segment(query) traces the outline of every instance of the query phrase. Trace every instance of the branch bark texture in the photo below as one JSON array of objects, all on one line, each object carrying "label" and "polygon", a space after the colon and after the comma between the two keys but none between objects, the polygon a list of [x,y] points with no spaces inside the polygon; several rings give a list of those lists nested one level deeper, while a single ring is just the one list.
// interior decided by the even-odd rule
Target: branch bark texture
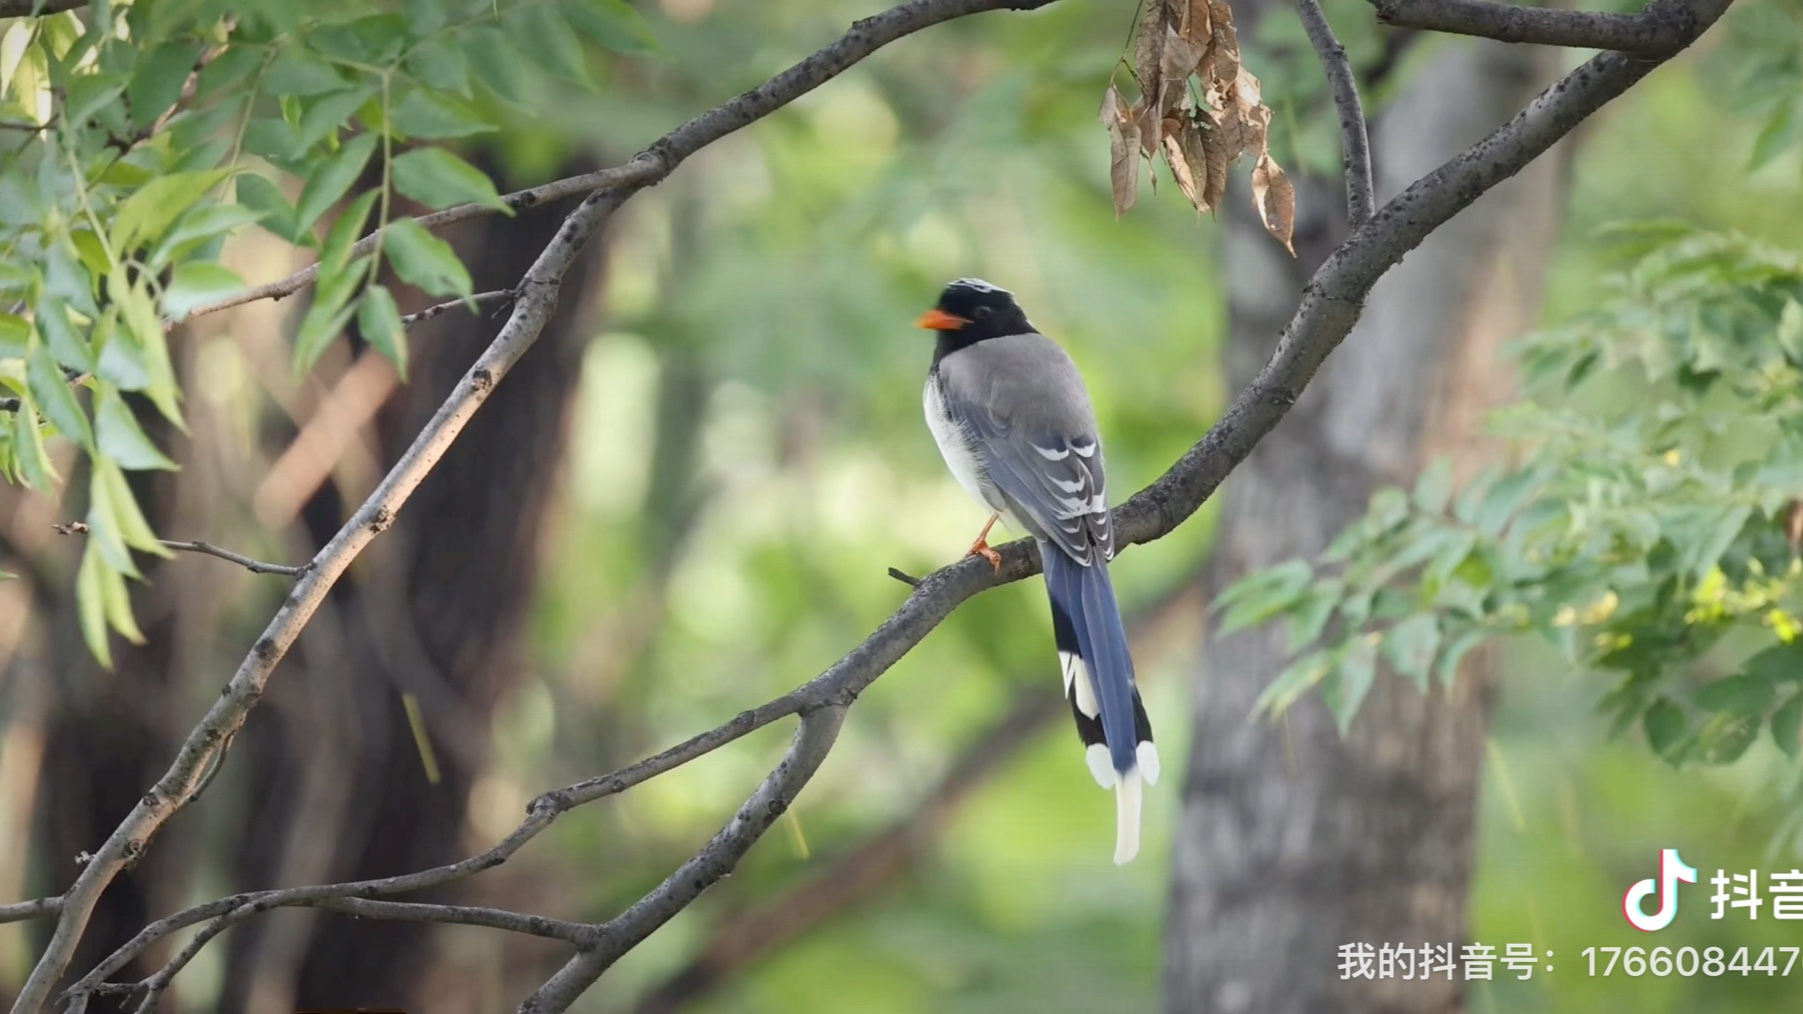
[{"label": "branch bark texture", "polygon": [[1611,50],[1648,57],[1667,58],[1689,45],[1721,12],[1710,13],[1709,4],[1692,4],[1677,0],[1656,0],[1635,14],[1519,6],[1487,0],[1372,0],[1379,21],[1390,25],[1489,38],[1506,42]]}]

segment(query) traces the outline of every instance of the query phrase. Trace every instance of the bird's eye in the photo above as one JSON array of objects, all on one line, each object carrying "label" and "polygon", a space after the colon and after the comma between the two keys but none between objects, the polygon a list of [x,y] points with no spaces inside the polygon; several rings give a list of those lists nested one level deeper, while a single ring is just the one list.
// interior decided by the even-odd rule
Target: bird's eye
[{"label": "bird's eye", "polygon": [[974,316],[979,320],[986,320],[993,316],[993,309],[988,306],[980,306],[976,308]]}]

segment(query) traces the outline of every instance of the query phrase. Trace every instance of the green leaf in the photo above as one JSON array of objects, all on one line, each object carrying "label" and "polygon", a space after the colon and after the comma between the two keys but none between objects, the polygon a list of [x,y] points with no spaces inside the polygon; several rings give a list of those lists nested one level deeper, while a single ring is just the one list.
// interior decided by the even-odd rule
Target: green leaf
[{"label": "green leaf", "polygon": [[0,312],[0,359],[15,358],[23,358],[27,352],[31,331],[30,323],[15,314]]},{"label": "green leaf", "polygon": [[1432,615],[1416,614],[1394,625],[1385,633],[1382,645],[1385,656],[1398,673],[1408,677],[1425,693],[1428,689],[1429,671],[1441,642],[1441,634],[1437,620]]},{"label": "green leaf", "polygon": [[1764,126],[1755,140],[1746,172],[1750,174],[1758,171],[1803,140],[1803,105],[1793,99],[1781,103],[1779,110]]},{"label": "green leaf", "polygon": [[1486,536],[1494,537],[1499,534],[1540,483],[1541,477],[1538,469],[1526,468],[1504,475],[1491,484],[1475,511],[1473,520],[1477,528]]},{"label": "green leaf", "polygon": [[40,300],[36,310],[35,322],[49,352],[58,364],[78,372],[90,372],[94,366],[93,354],[86,339],[69,319],[61,303],[53,299]]},{"label": "green leaf", "polygon": [[262,176],[246,173],[237,180],[237,196],[241,204],[259,215],[262,227],[279,237],[294,243],[302,242],[305,232],[297,227],[295,210],[275,184]]},{"label": "green leaf", "polygon": [[1698,755],[1704,763],[1720,765],[1730,764],[1739,759],[1756,739],[1761,723],[1757,717],[1717,714],[1707,722],[1698,737]]},{"label": "green leaf", "polygon": [[46,452],[37,422],[35,409],[28,402],[12,413],[11,428],[15,460],[27,485],[43,493],[50,493],[59,478]]},{"label": "green leaf", "polygon": [[406,70],[424,84],[437,91],[465,96],[469,95],[469,73],[468,62],[462,49],[447,38],[426,39],[411,51],[404,63]]},{"label": "green leaf", "polygon": [[393,296],[385,286],[373,283],[365,289],[358,311],[358,328],[364,338],[379,352],[393,361],[400,376],[405,381],[407,374],[407,349],[406,332]]},{"label": "green leaf", "polygon": [[1745,526],[1754,510],[1750,505],[1738,504],[1727,508],[1710,528],[1707,537],[1695,547],[1695,554],[1690,567],[1693,574],[1699,580],[1715,567],[1724,553]]},{"label": "green leaf", "polygon": [[1291,652],[1299,651],[1318,639],[1339,602],[1343,588],[1338,581],[1324,582],[1309,590],[1303,598],[1289,609],[1288,624],[1289,647]]},{"label": "green leaf", "polygon": [[1458,667],[1465,655],[1482,641],[1485,632],[1480,628],[1471,628],[1454,637],[1441,656],[1436,675],[1441,685],[1450,688],[1458,675]]},{"label": "green leaf", "polygon": [[393,165],[394,186],[402,193],[434,209],[440,209],[463,203],[473,203],[495,208],[512,215],[511,209],[501,200],[495,187],[484,173],[457,156],[441,148],[422,148],[395,158]]},{"label": "green leaf", "polygon": [[654,35],[638,11],[621,0],[567,0],[559,8],[575,29],[595,43],[613,51],[630,55],[644,55],[661,51]]},{"label": "green leaf", "polygon": [[1654,702],[1643,715],[1643,725],[1650,745],[1654,752],[1663,756],[1681,740],[1687,724],[1682,709],[1667,699],[1661,697]]},{"label": "green leaf", "polygon": [[1348,733],[1350,724],[1374,682],[1376,669],[1377,646],[1373,637],[1362,636],[1352,639],[1338,664],[1321,685],[1322,698],[1334,716],[1342,737]]},{"label": "green leaf", "polygon": [[165,42],[143,48],[125,92],[132,124],[141,128],[149,125],[177,102],[189,74],[193,70],[201,51],[200,45]]},{"label": "green leaf", "polygon": [[294,369],[297,375],[311,368],[328,345],[341,333],[351,317],[353,309],[349,304],[367,269],[369,258],[360,256],[332,273],[322,269],[312,305],[303,319],[295,340]]},{"label": "green leaf", "polygon": [[1753,655],[1744,666],[1746,674],[1757,676],[1775,684],[1787,682],[1803,682],[1803,641],[1795,641],[1787,643],[1781,642]]},{"label": "green leaf", "polygon": [[122,338],[127,334],[141,355],[146,381],[142,389],[166,418],[179,427],[186,428],[180,410],[181,394],[170,359],[164,327],[149,293],[147,281],[141,278],[135,283],[128,284],[124,272],[108,275],[107,288],[109,297],[118,309]]},{"label": "green leaf", "polygon": [[173,260],[248,224],[258,221],[264,215],[243,204],[203,205],[193,209],[181,218],[154,247],[147,261],[153,271],[161,271]]},{"label": "green leaf", "polygon": [[196,260],[178,265],[169,284],[163,292],[162,307],[164,315],[179,322],[194,308],[211,303],[241,291],[247,286],[236,273],[216,263]]},{"label": "green leaf", "polygon": [[[103,456],[94,460],[94,473],[91,494],[102,508],[97,522],[110,524],[128,546],[160,557],[169,557],[174,554],[161,544],[142,512],[120,465]],[[90,508],[90,527],[96,524],[95,512]],[[125,571],[136,577],[136,570]]]},{"label": "green leaf", "polygon": [[1313,576],[1313,568],[1304,560],[1294,559],[1250,574],[1230,586],[1217,596],[1211,608],[1222,615],[1220,632],[1223,636],[1263,622],[1288,608],[1300,598]]},{"label": "green leaf", "polygon": [[532,66],[532,58],[518,50],[503,32],[493,27],[478,26],[460,33],[474,76],[501,98],[519,104],[529,103],[533,96],[527,67]]},{"label": "green leaf", "polygon": [[230,167],[203,171],[177,173],[157,178],[135,192],[120,205],[111,230],[113,250],[130,251],[143,242],[153,242],[164,234],[177,218],[212,188],[236,171]]},{"label": "green leaf", "polygon": [[1706,711],[1745,715],[1762,714],[1770,703],[1774,690],[1771,681],[1760,675],[1742,674],[1715,681],[1699,689],[1696,695],[1696,705]]},{"label": "green leaf", "polygon": [[519,4],[508,9],[502,18],[502,24],[522,50],[533,54],[555,73],[578,84],[589,85],[585,54],[570,26],[551,4]]},{"label": "green leaf", "polygon": [[1418,476],[1413,492],[1413,500],[1417,509],[1430,514],[1437,514],[1445,510],[1452,491],[1452,476],[1450,462],[1444,458],[1437,458]]},{"label": "green leaf", "polygon": [[94,449],[93,437],[87,420],[61,368],[57,365],[43,345],[35,345],[27,356],[27,382],[32,398],[47,420],[63,435],[77,442],[91,453]]},{"label": "green leaf", "polygon": [[98,662],[109,671],[113,665],[108,639],[109,633],[106,615],[108,589],[104,586],[109,574],[113,573],[102,558],[99,544],[91,540],[84,550],[77,578],[77,593],[79,624],[85,643]]},{"label": "green leaf", "polygon": [[376,91],[374,84],[364,84],[349,90],[325,95],[310,103],[301,117],[294,135],[290,157],[298,158],[314,145],[338,129],[347,125],[353,115]]},{"label": "green leaf", "polygon": [[318,95],[343,89],[347,83],[344,77],[336,71],[332,65],[314,55],[301,45],[287,45],[264,73],[263,89],[267,94],[301,96]]},{"label": "green leaf", "polygon": [[380,194],[378,190],[370,190],[359,196],[337,217],[322,247],[320,262],[320,272],[322,276],[338,273],[349,261],[352,249],[362,233],[370,212]]},{"label": "green leaf", "polygon": [[157,469],[176,470],[176,464],[159,450],[140,427],[133,412],[116,389],[110,384],[99,382],[95,389],[95,415],[94,424],[98,449],[124,469],[137,470]]},{"label": "green leaf", "polygon": [[320,217],[348,191],[362,172],[376,148],[378,139],[374,134],[365,133],[353,138],[315,168],[304,186],[297,204],[295,223],[298,232],[310,230]]},{"label": "green leaf", "polygon": [[406,137],[429,139],[457,138],[494,131],[498,127],[476,106],[450,95],[434,93],[425,89],[412,89],[389,112],[389,121],[396,132]]},{"label": "green leaf", "polygon": [[1774,711],[1770,720],[1770,731],[1775,744],[1793,761],[1797,760],[1799,755],[1800,726],[1803,726],[1803,692],[1793,695]]},{"label": "green leaf", "polygon": [[384,238],[384,249],[397,275],[407,282],[433,295],[455,295],[466,298],[472,294],[472,281],[466,269],[448,243],[431,234],[414,219],[404,218],[390,223]]},{"label": "green leaf", "polygon": [[1295,660],[1274,678],[1261,693],[1255,708],[1258,713],[1273,715],[1281,714],[1326,677],[1333,666],[1327,651],[1315,651]]}]

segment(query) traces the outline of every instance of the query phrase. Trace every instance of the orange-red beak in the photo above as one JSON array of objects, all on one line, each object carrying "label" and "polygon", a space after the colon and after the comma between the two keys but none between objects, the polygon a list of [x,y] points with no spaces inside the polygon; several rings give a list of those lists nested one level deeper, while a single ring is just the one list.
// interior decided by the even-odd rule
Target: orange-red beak
[{"label": "orange-red beak", "polygon": [[971,322],[966,319],[936,308],[926,312],[916,322],[917,326],[924,329],[939,330],[959,330]]}]

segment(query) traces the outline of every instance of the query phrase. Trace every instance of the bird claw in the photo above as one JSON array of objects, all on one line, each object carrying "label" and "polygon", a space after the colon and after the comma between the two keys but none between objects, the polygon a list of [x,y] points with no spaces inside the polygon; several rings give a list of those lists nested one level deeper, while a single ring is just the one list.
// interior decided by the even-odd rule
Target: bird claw
[{"label": "bird claw", "polygon": [[987,545],[986,541],[980,539],[969,549],[968,556],[980,556],[990,563],[995,573],[999,575],[1002,562],[1002,558],[999,552]]}]

